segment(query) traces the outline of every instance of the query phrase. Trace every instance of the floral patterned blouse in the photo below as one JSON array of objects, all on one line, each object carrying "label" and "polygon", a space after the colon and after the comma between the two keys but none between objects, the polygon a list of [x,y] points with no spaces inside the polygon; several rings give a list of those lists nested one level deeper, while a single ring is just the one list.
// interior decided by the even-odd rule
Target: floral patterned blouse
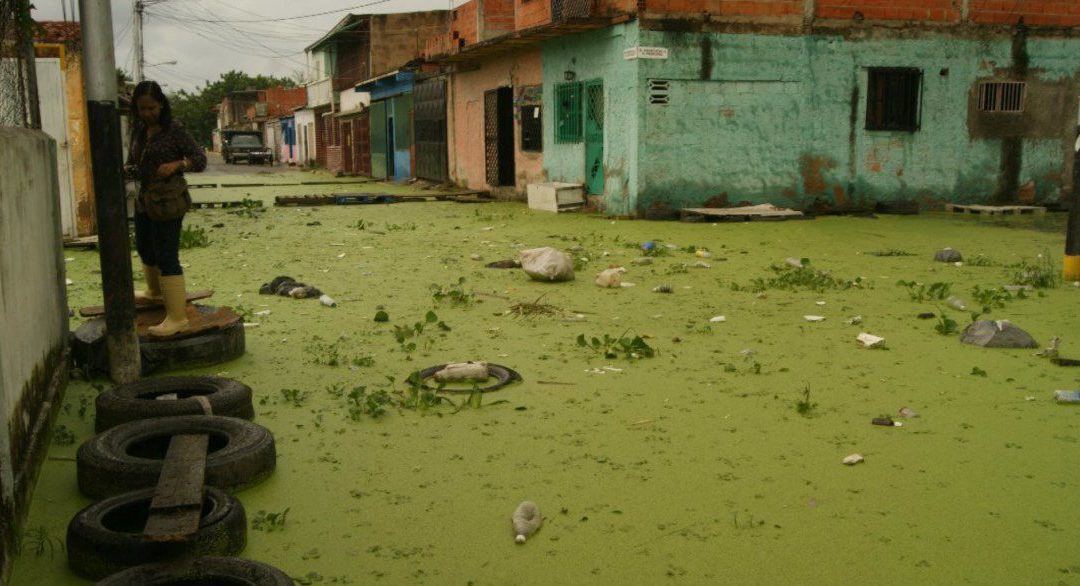
[{"label": "floral patterned blouse", "polygon": [[[187,159],[190,165],[189,171],[200,172],[206,168],[207,158],[203,149],[197,145],[190,133],[178,121],[173,121],[169,128],[161,130],[146,142],[145,135],[136,136],[128,157],[128,165],[138,165],[138,178],[141,184],[140,191],[149,183],[159,180],[157,170],[163,164]],[[183,176],[183,171],[178,169],[177,174]]]}]

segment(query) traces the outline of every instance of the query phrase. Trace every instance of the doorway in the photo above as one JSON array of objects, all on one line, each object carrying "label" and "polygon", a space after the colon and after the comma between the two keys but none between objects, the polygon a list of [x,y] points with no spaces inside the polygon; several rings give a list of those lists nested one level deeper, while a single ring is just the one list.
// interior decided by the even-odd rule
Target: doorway
[{"label": "doorway", "polygon": [[585,122],[584,129],[586,190],[588,194],[599,195],[604,194],[604,170],[603,166],[604,150],[604,96],[602,80],[596,80],[585,83]]},{"label": "doorway", "polygon": [[514,186],[516,173],[515,166],[513,112],[513,90],[508,86],[485,92],[485,156],[487,184],[492,187]]}]

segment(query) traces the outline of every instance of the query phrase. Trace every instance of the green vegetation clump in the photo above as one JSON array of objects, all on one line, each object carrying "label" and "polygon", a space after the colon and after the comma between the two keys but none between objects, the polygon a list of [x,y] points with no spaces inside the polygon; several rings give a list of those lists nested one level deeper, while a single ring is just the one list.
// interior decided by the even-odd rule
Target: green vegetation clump
[{"label": "green vegetation clump", "polygon": [[[810,266],[810,259],[804,257],[801,261],[801,266],[796,267],[789,264],[775,264],[769,267],[773,274],[769,277],[759,277],[752,280],[748,288],[753,292],[761,292],[771,289],[795,291],[802,290],[809,290],[817,292],[823,292],[827,290],[845,290],[855,288],[863,288],[866,284],[861,276],[848,280],[836,278],[826,271],[818,270]],[[733,284],[733,289],[742,290],[738,285]]]}]

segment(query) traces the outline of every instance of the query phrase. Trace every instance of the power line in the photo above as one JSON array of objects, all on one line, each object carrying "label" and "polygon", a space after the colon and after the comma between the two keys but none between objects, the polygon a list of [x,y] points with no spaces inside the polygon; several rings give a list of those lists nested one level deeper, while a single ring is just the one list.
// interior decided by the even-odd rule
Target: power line
[{"label": "power line", "polygon": [[195,22],[212,23],[263,23],[288,21],[305,19],[345,12],[390,2],[393,0],[373,0],[373,1],[348,8],[332,10],[323,12],[297,16],[267,19],[238,19],[234,20],[216,19],[191,19]]}]

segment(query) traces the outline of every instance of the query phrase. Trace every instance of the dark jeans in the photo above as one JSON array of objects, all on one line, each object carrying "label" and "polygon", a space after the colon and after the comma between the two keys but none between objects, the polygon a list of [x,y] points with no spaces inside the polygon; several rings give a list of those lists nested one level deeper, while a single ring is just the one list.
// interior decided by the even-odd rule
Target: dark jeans
[{"label": "dark jeans", "polygon": [[179,259],[179,245],[182,228],[182,217],[175,220],[160,222],[151,221],[144,212],[136,212],[135,220],[136,247],[143,264],[158,267],[162,276],[175,276],[183,274]]}]

